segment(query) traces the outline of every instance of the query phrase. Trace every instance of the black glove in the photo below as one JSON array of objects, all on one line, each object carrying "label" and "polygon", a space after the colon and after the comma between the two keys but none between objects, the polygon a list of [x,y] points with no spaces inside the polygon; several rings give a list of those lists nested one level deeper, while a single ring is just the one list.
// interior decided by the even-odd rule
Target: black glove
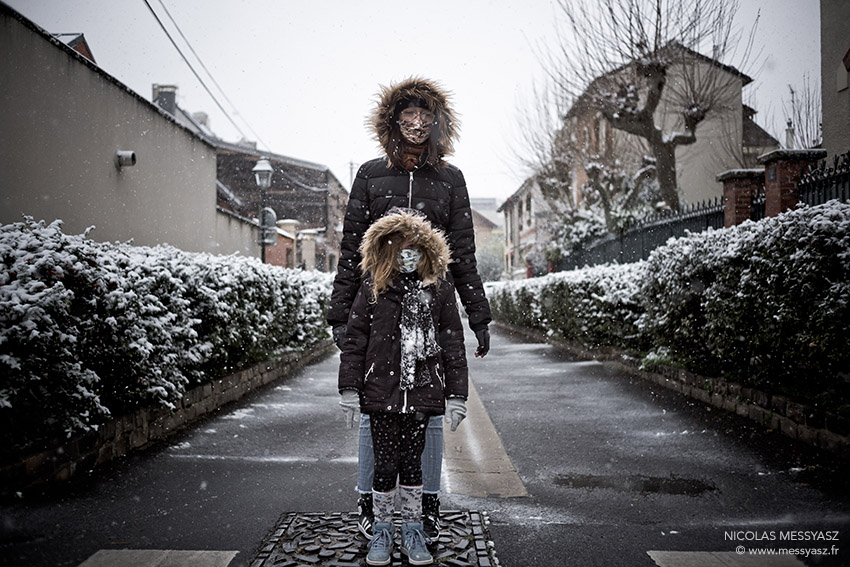
[{"label": "black glove", "polygon": [[474,357],[483,357],[489,352],[490,346],[490,337],[489,330],[486,326],[485,328],[474,332],[478,343],[478,347],[475,352]]},{"label": "black glove", "polygon": [[334,342],[341,351],[345,339],[346,331],[346,325],[342,324],[334,327],[332,331]]}]

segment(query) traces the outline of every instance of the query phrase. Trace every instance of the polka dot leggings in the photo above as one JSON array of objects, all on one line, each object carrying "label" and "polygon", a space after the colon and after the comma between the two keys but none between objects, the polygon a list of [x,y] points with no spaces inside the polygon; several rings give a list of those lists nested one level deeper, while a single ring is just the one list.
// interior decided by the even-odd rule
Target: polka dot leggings
[{"label": "polka dot leggings", "polygon": [[398,484],[409,486],[417,486],[422,484],[421,456],[425,446],[425,434],[429,419],[429,416],[417,412],[409,414],[397,413],[371,413],[370,418],[371,429],[375,459],[375,470],[373,489],[379,492],[391,492]]}]

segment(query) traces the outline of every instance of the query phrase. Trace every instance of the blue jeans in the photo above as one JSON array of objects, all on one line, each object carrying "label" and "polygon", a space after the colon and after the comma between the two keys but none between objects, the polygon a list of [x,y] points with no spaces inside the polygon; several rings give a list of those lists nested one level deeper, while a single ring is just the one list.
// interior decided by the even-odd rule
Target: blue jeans
[{"label": "blue jeans", "polygon": [[[430,417],[426,431],[425,448],[422,454],[421,461],[424,493],[437,494],[440,490],[441,471],[443,448],[443,416],[438,415]],[[370,419],[368,415],[361,414],[359,429],[359,450],[357,490],[361,493],[371,493],[373,484],[375,460],[372,442]]]}]

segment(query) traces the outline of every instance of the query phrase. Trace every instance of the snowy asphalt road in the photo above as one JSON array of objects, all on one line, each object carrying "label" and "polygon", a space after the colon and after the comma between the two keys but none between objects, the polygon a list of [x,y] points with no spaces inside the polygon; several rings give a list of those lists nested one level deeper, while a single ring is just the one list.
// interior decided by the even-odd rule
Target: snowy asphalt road
[{"label": "snowy asphalt road", "polygon": [[[507,566],[544,565],[681,566],[787,565],[772,557],[757,563],[752,556],[738,557],[735,549],[742,544],[747,548],[841,548],[840,555],[810,565],[850,565],[850,494],[827,495],[798,481],[788,462],[808,451],[776,434],[764,434],[749,421],[690,400],[639,379],[632,379],[597,362],[573,361],[549,345],[530,343],[497,332],[484,367],[475,373],[478,392],[531,497],[525,499],[487,500],[453,497],[453,506],[489,510],[493,523],[491,530],[500,559]],[[839,531],[840,542],[778,541],[790,531]],[[777,541],[732,541],[726,538],[726,531],[748,538],[773,533]],[[668,551],[717,552],[711,558],[704,554],[667,555]],[[801,464],[815,464],[803,456]]]},{"label": "snowy asphalt road", "polygon": [[[446,482],[458,491],[443,496],[443,507],[489,510],[497,554],[505,566],[557,565],[656,566],[722,565],[710,560],[735,560],[735,547],[830,547],[824,542],[728,541],[726,533],[753,534],[838,530],[840,555],[811,565],[848,565],[850,554],[850,512],[847,495],[831,495],[800,483],[784,457],[800,450],[785,439],[759,433],[746,422],[624,376],[596,362],[570,361],[549,345],[533,344],[494,330],[491,354],[483,360],[469,359],[478,394],[529,496],[508,498],[460,495],[464,482]],[[27,498],[0,508],[3,520],[0,555],[3,565],[76,566],[100,550],[136,549],[238,551],[230,566],[244,566],[281,514],[294,511],[346,511],[354,508],[356,441],[354,432],[343,429],[335,387],[337,359],[334,355],[180,433],[161,445],[103,470],[57,495]],[[492,470],[516,474],[501,465]],[[469,355],[475,339],[467,335]]]}]

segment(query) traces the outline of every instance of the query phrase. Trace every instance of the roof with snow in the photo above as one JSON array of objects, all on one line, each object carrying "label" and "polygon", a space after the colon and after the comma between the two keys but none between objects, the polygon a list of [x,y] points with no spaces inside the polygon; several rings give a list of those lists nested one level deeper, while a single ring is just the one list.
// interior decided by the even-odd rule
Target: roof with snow
[{"label": "roof with snow", "polygon": [[473,224],[475,228],[483,229],[492,230],[498,227],[497,223],[496,223],[491,220],[481,212],[473,208],[472,207]]},{"label": "roof with snow", "polygon": [[742,145],[745,147],[765,148],[769,147],[780,146],[779,142],[752,119],[752,114],[747,114],[747,107],[745,107],[744,117],[742,125]]},{"label": "roof with snow", "polygon": [[[725,71],[741,79],[743,87],[754,81],[753,79],[733,66],[724,64],[717,60],[702,54],[679,43],[674,41],[660,49],[659,52],[667,50],[679,50],[695,58]],[[598,84],[605,79],[612,77],[631,66],[636,62],[634,61],[629,61],[592,80],[575,102],[566,113],[566,117],[570,117],[583,108],[587,103],[591,87]]]},{"label": "roof with snow", "polygon": [[527,192],[532,184],[536,181],[534,177],[530,177],[524,181],[522,185],[497,208],[497,212],[502,212],[509,206],[521,198],[521,196]]},{"label": "roof with snow", "polygon": [[[192,130],[181,124],[172,116],[156,106],[97,65],[94,60],[58,38],[67,35],[74,36],[70,41],[76,41],[76,47],[83,46],[80,40],[85,41],[83,34],[51,34],[0,0],[0,14],[6,14],[18,21],[24,26],[38,34],[74,59],[83,64],[106,80],[124,91],[128,95],[133,97],[144,104],[156,109],[164,117],[193,134]],[[210,144],[205,138],[198,136],[203,143]],[[85,46],[89,47],[86,41]]]}]

